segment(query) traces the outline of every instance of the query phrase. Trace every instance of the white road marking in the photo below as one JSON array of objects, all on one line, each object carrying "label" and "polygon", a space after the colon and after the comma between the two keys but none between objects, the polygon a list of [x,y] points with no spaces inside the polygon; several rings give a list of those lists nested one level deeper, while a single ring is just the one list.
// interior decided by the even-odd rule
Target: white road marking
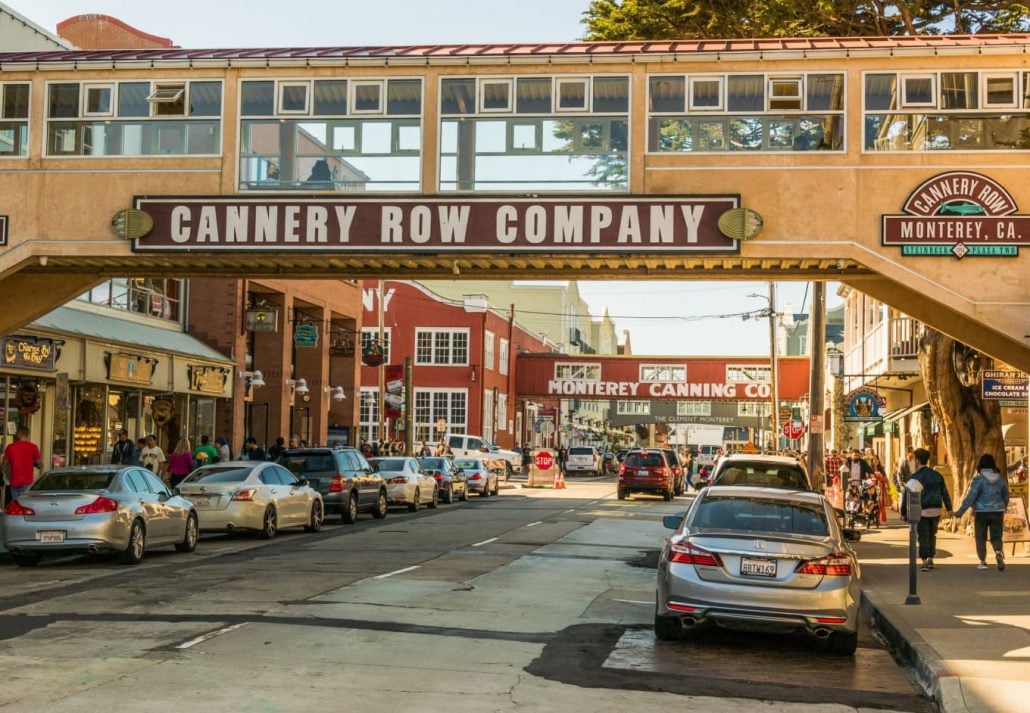
[{"label": "white road marking", "polygon": [[650,601],[618,599],[613,599],[612,601],[624,603],[639,604],[646,605],[650,605],[654,603]]},{"label": "white road marking", "polygon": [[571,508],[566,510],[561,514],[567,513],[570,513],[575,512],[575,508]]},{"label": "white road marking", "polygon": [[176,649],[185,650],[213,638],[240,628],[249,622],[243,622],[238,624],[232,625],[200,636],[177,646]]},{"label": "white road marking", "polygon": [[530,523],[525,526],[526,527],[532,527],[537,525],[542,524],[543,521],[535,521],[537,522]]},{"label": "white road marking", "polygon": [[478,547],[495,541],[499,538],[495,537],[470,545],[473,547]]},{"label": "white road marking", "polygon": [[375,576],[374,579],[382,579],[390,577],[417,569],[421,566],[411,566],[387,573]]}]

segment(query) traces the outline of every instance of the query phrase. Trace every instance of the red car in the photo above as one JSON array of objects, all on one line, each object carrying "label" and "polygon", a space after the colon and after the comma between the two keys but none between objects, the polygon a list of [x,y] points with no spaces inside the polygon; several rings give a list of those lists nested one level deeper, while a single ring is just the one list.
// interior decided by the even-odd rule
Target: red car
[{"label": "red car", "polygon": [[636,492],[645,492],[662,495],[667,502],[673,499],[676,477],[673,469],[669,464],[664,453],[658,449],[629,450],[620,467],[617,494],[619,500],[624,500],[628,494]]}]

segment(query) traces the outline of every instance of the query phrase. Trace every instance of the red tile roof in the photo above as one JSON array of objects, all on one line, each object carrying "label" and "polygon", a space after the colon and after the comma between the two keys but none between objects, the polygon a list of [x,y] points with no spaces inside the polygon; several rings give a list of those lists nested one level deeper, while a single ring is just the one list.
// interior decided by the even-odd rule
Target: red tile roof
[{"label": "red tile roof", "polygon": [[1022,47],[1024,53],[1030,53],[1030,34],[978,35],[763,39],[606,42],[583,42],[536,44],[424,45],[349,47],[199,49],[170,48],[166,49],[88,50],[37,52],[0,52],[0,63],[19,63],[143,61],[148,62],[201,60],[225,61],[240,60],[332,60],[367,59],[371,60],[410,59],[440,60],[445,59],[507,58],[563,56],[568,57],[621,56],[660,54],[785,52],[854,51],[891,49],[904,50],[927,49],[931,50],[966,49],[989,47]]}]

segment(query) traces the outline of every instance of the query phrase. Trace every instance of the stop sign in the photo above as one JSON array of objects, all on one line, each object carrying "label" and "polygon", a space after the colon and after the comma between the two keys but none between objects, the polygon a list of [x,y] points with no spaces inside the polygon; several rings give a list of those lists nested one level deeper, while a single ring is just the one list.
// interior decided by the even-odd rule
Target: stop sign
[{"label": "stop sign", "polygon": [[537,469],[546,471],[549,470],[553,467],[554,461],[552,454],[546,451],[542,451],[535,454],[534,458],[534,462]]},{"label": "stop sign", "polygon": [[788,421],[783,424],[782,429],[784,436],[792,440],[800,439],[804,433],[804,425],[798,421]]}]

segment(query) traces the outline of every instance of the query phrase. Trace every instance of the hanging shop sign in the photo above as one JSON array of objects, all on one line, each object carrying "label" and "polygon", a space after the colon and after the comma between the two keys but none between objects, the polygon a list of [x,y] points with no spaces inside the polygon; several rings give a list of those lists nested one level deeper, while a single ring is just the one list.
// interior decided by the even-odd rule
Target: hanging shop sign
[{"label": "hanging shop sign", "polygon": [[54,371],[56,367],[57,351],[54,340],[29,337],[11,336],[2,339],[2,354],[0,358],[4,367],[29,369],[45,371]]},{"label": "hanging shop sign", "polygon": [[376,339],[366,344],[362,351],[362,363],[367,366],[376,367],[381,366],[385,360],[385,351],[383,347]]},{"label": "hanging shop sign", "polygon": [[845,395],[845,404],[844,421],[849,422],[874,422],[881,421],[886,404],[886,399],[870,388],[859,388]]},{"label": "hanging shop sign", "polygon": [[386,417],[398,419],[403,416],[404,404],[404,394],[405,382],[403,365],[389,365],[384,368],[385,387],[384,412]]},{"label": "hanging shop sign", "polygon": [[225,367],[190,365],[188,368],[189,372],[190,390],[219,395],[223,394],[230,370]]},{"label": "hanging shop sign", "polygon": [[299,348],[317,348],[319,339],[319,333],[317,325],[311,324],[300,324],[295,327],[294,336],[294,345]]},{"label": "hanging shop sign", "polygon": [[105,359],[108,369],[108,380],[134,384],[151,385],[158,360],[154,358],[130,353],[119,353],[105,352]]},{"label": "hanging shop sign", "polygon": [[1004,401],[1011,400],[1016,402],[1020,405],[1026,405],[1027,401],[1030,396],[1028,392],[1028,384],[1030,377],[1023,372],[1007,370],[983,370],[982,375],[982,394],[984,399]]},{"label": "hanging shop sign", "polygon": [[[421,198],[384,200],[281,197],[137,197],[134,206],[153,218],[154,229],[133,241],[133,251],[205,251],[235,253],[251,251],[326,252],[399,251],[532,253],[537,252],[590,252],[647,253],[666,252],[739,253],[738,239],[756,235],[761,223],[744,215],[743,230],[720,230],[720,216],[739,207],[739,195],[610,198]],[[724,225],[741,227],[731,219]]]},{"label": "hanging shop sign", "polygon": [[175,416],[175,407],[173,399],[169,396],[156,396],[150,403],[150,407],[151,415],[156,425],[162,428],[168,424]]},{"label": "hanging shop sign", "polygon": [[883,215],[881,229],[883,246],[900,246],[902,256],[953,256],[960,259],[969,256],[1017,257],[1021,246],[1030,245],[1030,215],[1018,215],[1015,201],[1003,186],[984,175],[966,171],[955,171],[937,175],[926,181],[912,192],[902,207],[903,215]]},{"label": "hanging shop sign", "polygon": [[349,331],[332,331],[330,334],[330,340],[329,353],[330,357],[343,358],[355,356],[355,340],[354,333]]},{"label": "hanging shop sign", "polygon": [[245,315],[245,323],[247,331],[258,332],[276,332],[278,324],[278,314],[277,310],[269,308],[256,308],[246,310]]}]

